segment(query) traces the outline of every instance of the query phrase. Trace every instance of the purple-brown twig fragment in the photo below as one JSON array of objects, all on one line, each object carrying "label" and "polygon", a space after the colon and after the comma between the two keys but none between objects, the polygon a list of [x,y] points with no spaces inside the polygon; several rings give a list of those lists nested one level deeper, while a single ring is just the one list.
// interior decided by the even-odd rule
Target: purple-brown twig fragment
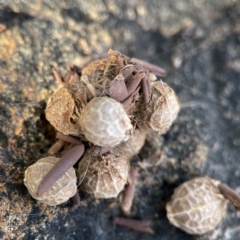
[{"label": "purple-brown twig fragment", "polygon": [[136,75],[135,75],[128,81],[126,85],[128,92],[129,95],[135,91],[143,78],[145,75],[145,73],[143,72],[137,72]]},{"label": "purple-brown twig fragment", "polygon": [[151,94],[151,88],[149,79],[145,76],[142,81],[141,83],[141,87],[143,95],[144,102],[147,104],[149,103]]},{"label": "purple-brown twig fragment", "polygon": [[104,147],[98,146],[94,146],[93,152],[92,155],[95,156],[99,156],[105,153],[110,151],[111,149],[111,147]]},{"label": "purple-brown twig fragment", "polygon": [[144,61],[136,58],[132,58],[128,61],[134,63],[139,66],[147,69],[155,74],[156,76],[161,77],[165,77],[166,75],[166,71],[163,69],[157,66]]},{"label": "purple-brown twig fragment", "polygon": [[140,85],[131,95],[130,94],[128,98],[121,102],[125,110],[127,110],[131,104],[136,93],[140,90]]},{"label": "purple-brown twig fragment", "polygon": [[63,176],[65,172],[69,170],[69,168],[73,166],[80,158],[83,154],[85,149],[83,144],[79,144],[81,145],[77,145],[68,151],[52,168],[46,175],[38,187],[37,194],[37,196],[41,196],[43,194],[50,188],[54,185],[55,182]]},{"label": "purple-brown twig fragment", "polygon": [[65,144],[65,141],[63,140],[59,140],[55,143],[54,143],[48,151],[49,154],[53,155],[57,153],[62,149]]},{"label": "purple-brown twig fragment", "polygon": [[60,73],[59,73],[58,69],[54,68],[53,67],[52,71],[56,80],[59,84],[64,84],[64,80]]},{"label": "purple-brown twig fragment", "polygon": [[66,147],[65,148],[64,150],[59,152],[58,155],[58,157],[62,158],[69,150],[73,148],[76,144],[70,144]]},{"label": "purple-brown twig fragment", "polygon": [[129,95],[126,86],[124,79],[125,78],[121,75],[117,75],[111,84],[109,88],[109,93],[111,97],[111,98],[115,99],[115,100],[120,102],[126,99],[128,96]]},{"label": "purple-brown twig fragment", "polygon": [[68,83],[71,82],[73,74],[75,73],[71,71],[67,71],[67,72],[64,77],[64,79],[63,77],[64,83]]},{"label": "purple-brown twig fragment", "polygon": [[150,221],[144,221],[133,219],[126,218],[114,217],[113,219],[113,223],[116,224],[124,226],[130,228],[134,230],[143,232],[151,234],[155,234],[154,233],[153,229],[148,225],[150,225]]},{"label": "purple-brown twig fragment", "polygon": [[57,132],[56,137],[56,138],[64,141],[70,143],[78,145],[79,143],[81,146],[82,142],[79,138],[68,135],[66,135],[60,132]]},{"label": "purple-brown twig fragment", "polygon": [[70,81],[73,82],[77,82],[75,83],[79,82],[79,78],[77,73],[76,72],[73,76],[72,80]]},{"label": "purple-brown twig fragment", "polygon": [[123,191],[123,195],[121,203],[121,207],[123,211],[125,214],[129,214],[132,204],[134,196],[135,190],[136,182],[138,175],[138,171],[134,169],[132,169],[129,174],[129,179],[128,184],[124,192]]},{"label": "purple-brown twig fragment", "polygon": [[224,197],[228,199],[235,207],[238,210],[240,210],[240,196],[236,191],[231,188],[226,184],[224,183],[220,183],[219,185],[219,189],[221,193],[222,193]]},{"label": "purple-brown twig fragment", "polygon": [[121,73],[125,79],[127,79],[132,76],[133,71],[134,73],[135,67],[131,65],[126,65],[128,66],[123,67],[120,72],[121,72]]},{"label": "purple-brown twig fragment", "polygon": [[71,199],[73,203],[73,206],[74,208],[79,206],[80,204],[80,196],[78,192],[76,192],[76,193]]}]

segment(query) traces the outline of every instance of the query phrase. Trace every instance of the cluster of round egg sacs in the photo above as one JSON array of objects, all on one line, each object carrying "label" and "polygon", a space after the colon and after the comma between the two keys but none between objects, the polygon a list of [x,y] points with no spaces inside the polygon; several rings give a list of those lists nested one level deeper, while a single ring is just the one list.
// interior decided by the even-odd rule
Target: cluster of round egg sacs
[{"label": "cluster of round egg sacs", "polygon": [[[35,194],[47,168],[40,166],[41,159],[35,163],[37,170],[26,169],[24,182],[32,196],[40,201],[49,205],[54,205],[59,204],[65,201],[76,193],[76,179],[78,178],[81,183],[80,188],[98,198],[109,198],[116,197],[124,188],[127,182],[130,165],[128,160],[133,156],[138,153],[144,144],[146,133],[156,133],[163,134],[167,132],[176,118],[179,111],[179,103],[176,94],[167,84],[160,81],[151,81],[154,79],[153,74],[148,72],[151,90],[149,103],[144,102],[141,90],[137,92],[133,98],[132,102],[127,108],[120,102],[112,98],[109,94],[109,87],[114,80],[122,73],[115,70],[118,63],[117,57],[112,56],[109,58],[96,61],[81,71],[81,75],[79,75],[79,82],[69,82],[61,85],[53,95],[48,102],[46,110],[46,118],[57,130],[65,135],[70,135],[78,138],[84,143],[86,150],[83,156],[79,161],[77,175],[72,174],[73,180],[71,188],[65,175],[70,175],[67,171],[61,179],[63,184],[56,183],[59,188],[57,191],[55,185],[40,197]],[[96,146],[110,150],[95,157],[93,151]],[[65,185],[72,189],[68,196],[63,190]],[[49,194],[53,199],[62,199],[49,204]],[[56,195],[64,195],[64,198],[56,196]],[[42,174],[35,174],[38,170]],[[72,167],[69,171],[73,171]],[[30,174],[32,179],[29,178]]]}]

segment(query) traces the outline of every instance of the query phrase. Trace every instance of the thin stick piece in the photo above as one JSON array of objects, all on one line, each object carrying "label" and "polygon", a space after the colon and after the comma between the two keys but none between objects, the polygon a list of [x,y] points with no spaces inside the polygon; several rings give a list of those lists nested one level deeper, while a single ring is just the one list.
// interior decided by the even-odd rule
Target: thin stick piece
[{"label": "thin stick piece", "polygon": [[63,140],[59,140],[55,143],[54,143],[48,151],[49,154],[53,155],[57,153],[62,149],[65,144],[65,141]]},{"label": "thin stick piece", "polygon": [[132,76],[132,72],[133,73],[135,69],[134,65],[127,65],[121,69],[120,72],[123,76],[126,80],[127,79]]},{"label": "thin stick piece", "polygon": [[59,84],[64,84],[64,82],[63,78],[59,72],[58,69],[54,68],[53,67],[52,71],[56,80]]},{"label": "thin stick piece", "polygon": [[82,144],[82,142],[79,138],[63,134],[64,133],[58,132],[57,133],[56,138],[64,141],[70,143],[78,145],[78,144]]},{"label": "thin stick piece", "polygon": [[78,192],[76,192],[76,193],[71,199],[73,203],[73,206],[74,208],[79,206],[80,204],[80,196]]},{"label": "thin stick piece", "polygon": [[130,106],[134,98],[135,94],[139,91],[140,87],[138,87],[129,97],[122,102],[121,102],[125,110],[127,110]]},{"label": "thin stick piece", "polygon": [[240,210],[240,195],[226,184],[224,183],[220,183],[219,185],[219,189],[221,193],[222,193],[224,197],[228,199],[235,207],[238,210]]},{"label": "thin stick piece", "polygon": [[144,233],[154,234],[154,233],[153,229],[148,225],[150,225],[150,221],[143,221],[134,219],[124,218],[117,217],[113,218],[113,223],[116,224],[124,226],[132,229],[137,231],[146,232]]},{"label": "thin stick piece", "polygon": [[64,83],[70,83],[72,79],[74,72],[68,70],[63,79]]},{"label": "thin stick piece", "polygon": [[143,92],[143,97],[145,104],[148,104],[150,100],[151,92],[151,88],[150,84],[149,79],[145,76],[142,81],[141,84],[142,94]]},{"label": "thin stick piece", "polygon": [[66,148],[65,146],[65,150],[61,151],[58,153],[58,157],[62,158],[67,152],[75,146],[75,144],[69,144]]},{"label": "thin stick piece", "polygon": [[79,145],[77,145],[67,152],[53,167],[45,176],[42,181],[38,187],[37,194],[37,196],[41,196],[43,194],[50,188],[54,185],[54,183],[60,179],[64,174],[66,172],[76,163],[83,154],[85,149],[83,144]]},{"label": "thin stick piece", "polygon": [[76,72],[73,76],[71,83],[72,82],[78,83],[80,81],[77,73]]},{"label": "thin stick piece", "polygon": [[142,67],[147,69],[152,72],[157,76],[159,77],[163,77],[166,76],[166,71],[163,69],[157,66],[144,61],[136,58],[131,58],[129,61],[138,65],[142,66]]},{"label": "thin stick piece", "polygon": [[126,85],[128,92],[129,95],[135,91],[143,78],[145,77],[145,73],[143,72],[139,72],[131,78],[127,83]]},{"label": "thin stick piece", "polygon": [[132,204],[134,196],[135,190],[136,182],[138,175],[138,171],[134,169],[133,168],[130,172],[129,177],[129,182],[123,194],[122,200],[121,203],[121,207],[124,213],[128,215],[130,212],[130,211]]}]

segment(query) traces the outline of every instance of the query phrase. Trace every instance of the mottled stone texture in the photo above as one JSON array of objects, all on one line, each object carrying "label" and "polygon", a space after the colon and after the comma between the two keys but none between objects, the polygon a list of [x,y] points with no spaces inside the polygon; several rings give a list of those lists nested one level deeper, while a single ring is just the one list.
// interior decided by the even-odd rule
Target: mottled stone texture
[{"label": "mottled stone texture", "polygon": [[[197,0],[161,1],[134,0],[128,3],[119,0],[82,1],[78,0],[62,1],[41,1],[37,0],[13,1],[2,0],[0,4],[0,23],[8,26],[5,31],[0,32],[0,182],[1,215],[0,238],[5,239],[150,239],[166,240],[179,239],[194,239],[191,235],[186,234],[171,225],[166,218],[165,205],[170,198],[174,188],[184,181],[200,175],[206,175],[226,183],[235,189],[239,186],[240,124],[239,76],[240,70],[240,27],[240,2],[235,0],[201,1]],[[55,207],[48,207],[32,199],[23,183],[23,173],[27,167],[46,155],[48,149],[54,141],[55,133],[53,127],[46,121],[44,109],[49,98],[57,87],[51,69],[56,66],[63,74],[69,61],[81,66],[93,59],[107,52],[110,47],[132,57],[143,59],[166,69],[168,74],[164,81],[176,92],[181,104],[181,110],[176,121],[165,136],[148,136],[144,148],[137,157],[133,158],[131,164],[138,168],[140,174],[132,210],[132,216],[139,219],[152,221],[155,235],[150,236],[120,227],[114,227],[109,219],[113,216],[122,216],[117,200],[95,200],[90,196],[81,192],[81,206],[73,211],[70,210],[71,202]],[[215,235],[215,239],[240,239],[239,215],[235,216],[233,207],[229,207],[224,221]]]}]

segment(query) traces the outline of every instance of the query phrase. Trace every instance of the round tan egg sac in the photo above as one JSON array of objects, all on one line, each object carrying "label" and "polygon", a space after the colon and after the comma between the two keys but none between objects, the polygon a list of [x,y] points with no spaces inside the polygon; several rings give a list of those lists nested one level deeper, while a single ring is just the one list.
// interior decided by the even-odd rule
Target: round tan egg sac
[{"label": "round tan egg sac", "polygon": [[167,212],[167,216],[170,222],[175,226],[180,228],[190,234],[198,235],[202,235],[207,233],[213,230],[220,222],[226,213],[226,209],[227,201],[220,192],[218,188],[219,181],[214,180],[208,177],[203,177],[201,178],[197,178],[186,182],[182,184],[177,188],[176,188],[172,197],[171,201],[167,203],[166,208]]},{"label": "round tan egg sac", "polygon": [[150,103],[146,104],[144,103],[142,97],[138,103],[138,110],[136,116],[137,126],[141,129],[145,130],[149,132],[156,132],[160,134],[165,134],[169,129],[176,118],[180,108],[179,102],[177,97],[173,89],[171,88],[165,83],[161,81],[152,83],[152,91]]},{"label": "round tan egg sac", "polygon": [[118,155],[118,156],[111,153],[108,153],[98,157],[92,156],[93,149],[89,149],[85,154],[82,160],[80,161],[78,171],[79,181],[81,182],[82,179],[84,179],[80,185],[82,190],[92,195],[96,198],[113,198],[117,197],[119,193],[123,190],[124,187],[127,182],[129,170],[129,162],[127,157]]},{"label": "round tan egg sac", "polygon": [[138,154],[143,146],[145,142],[146,136],[146,132],[142,131],[138,130],[140,129],[135,129],[133,137],[129,139],[129,140],[118,145],[112,150],[113,153],[120,154],[128,157],[128,159],[131,159],[133,156]]},{"label": "round tan egg sac", "polygon": [[59,160],[59,158],[51,157],[47,157],[39,160],[34,164],[30,166],[26,169],[25,174],[24,183],[32,197],[47,205],[54,206],[66,202],[70,198],[75,195],[77,190],[76,183],[76,176],[74,168],[72,167],[46,192],[40,197],[36,195],[37,190],[39,185],[45,176],[50,170]]},{"label": "round tan egg sac", "polygon": [[64,134],[77,136],[81,135],[81,128],[80,128],[78,120],[80,115],[80,109],[75,100],[73,96],[73,94],[69,88],[64,86],[62,86],[56,90],[49,100],[46,109],[46,116],[47,120],[51,123],[51,125]]},{"label": "round tan egg sac", "polygon": [[109,147],[113,147],[124,141],[128,140],[131,136],[133,127],[128,116],[123,108],[122,104],[111,98],[105,97],[99,97],[91,100],[81,112],[80,121],[80,125],[83,133],[88,140],[94,144],[100,146]]}]

